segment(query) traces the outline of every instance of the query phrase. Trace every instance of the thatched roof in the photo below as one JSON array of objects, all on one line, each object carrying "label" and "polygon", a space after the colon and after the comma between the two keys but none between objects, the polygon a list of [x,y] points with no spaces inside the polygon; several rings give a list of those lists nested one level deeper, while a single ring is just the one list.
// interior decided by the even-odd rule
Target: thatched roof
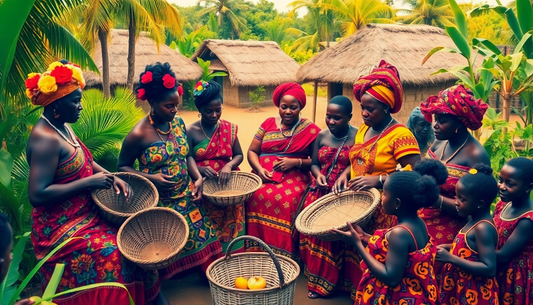
[{"label": "thatched roof", "polygon": [[439,46],[454,47],[452,40],[446,34],[444,30],[436,27],[421,25],[373,24],[369,24],[365,28],[346,38],[336,45],[321,52],[312,58],[299,69],[297,76],[300,82],[314,81],[325,82],[335,82],[353,84],[359,77],[368,73],[379,64],[382,58],[398,68],[403,85],[428,86],[458,80],[454,76],[448,73],[429,76],[440,68],[450,68],[456,65],[466,65],[467,61],[461,55],[442,52],[435,53],[422,67],[421,63],[423,59],[431,49]]},{"label": "thatched roof", "polygon": [[[169,62],[179,81],[187,81],[201,78],[202,70],[197,63],[187,58],[164,44],[159,44],[159,54],[155,42],[145,33],[141,33],[136,44],[135,71],[135,82],[138,82],[138,75],[143,72],[146,66],[158,62]],[[125,85],[127,81],[128,63],[127,65],[128,45],[128,30],[123,30],[113,29],[111,32],[111,38],[109,43],[110,81],[110,85]],[[97,86],[101,86],[102,80],[102,76],[92,72],[83,72],[88,86],[92,87]],[[102,71],[102,61],[100,44],[95,47],[93,59],[100,72]]]},{"label": "thatched roof", "polygon": [[211,68],[215,70],[228,72],[230,81],[232,85],[241,86],[247,86],[278,85],[282,83],[296,81],[296,74],[300,66],[297,62],[284,53],[276,43],[271,41],[250,41],[228,40],[218,40],[210,39],[204,41],[192,57],[193,60],[199,57],[204,60],[212,60]]}]

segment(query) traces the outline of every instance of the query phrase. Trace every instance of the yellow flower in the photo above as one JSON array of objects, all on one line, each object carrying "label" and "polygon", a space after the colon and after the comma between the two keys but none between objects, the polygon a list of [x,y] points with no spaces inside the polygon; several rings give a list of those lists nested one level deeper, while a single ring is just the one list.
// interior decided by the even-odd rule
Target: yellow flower
[{"label": "yellow flower", "polygon": [[54,62],[50,64],[47,70],[48,71],[52,71],[58,66],[65,66],[60,62]]},{"label": "yellow flower", "polygon": [[26,93],[27,97],[31,99],[33,95],[31,91],[28,89],[26,89]]},{"label": "yellow flower", "polygon": [[77,80],[82,90],[85,86],[85,82],[81,69],[75,66],[71,65],[66,65],[73,73],[72,77]]},{"label": "yellow flower", "polygon": [[475,175],[479,172],[474,168],[473,168],[469,170],[469,173],[473,175]]},{"label": "yellow flower", "polygon": [[49,75],[45,75],[39,79],[38,85],[39,89],[42,93],[48,94],[57,91],[57,86],[55,78]]},{"label": "yellow flower", "polygon": [[404,171],[412,171],[412,166],[409,164],[408,164],[401,170]]},{"label": "yellow flower", "polygon": [[203,86],[199,85],[201,86],[198,86],[196,90],[198,91],[202,91],[203,90]]},{"label": "yellow flower", "polygon": [[29,79],[35,77],[37,75],[39,75],[39,73],[29,73],[27,79]]}]

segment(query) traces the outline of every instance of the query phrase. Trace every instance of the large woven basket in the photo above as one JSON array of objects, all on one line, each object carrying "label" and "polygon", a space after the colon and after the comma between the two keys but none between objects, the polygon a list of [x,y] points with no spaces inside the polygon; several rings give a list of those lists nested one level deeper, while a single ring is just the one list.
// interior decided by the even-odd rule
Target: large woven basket
[{"label": "large woven basket", "polygon": [[[297,263],[289,258],[274,254],[270,248],[261,240],[251,236],[242,236],[233,240],[228,247],[226,253],[225,257],[217,259],[207,269],[206,274],[209,281],[214,305],[288,305],[293,304],[296,284],[296,280],[300,272],[300,269]],[[265,289],[257,290],[247,290],[235,288],[234,282],[237,277],[243,277],[248,279],[253,276],[262,276],[266,281],[267,285]],[[235,254],[231,254],[233,245],[243,239],[247,239],[255,241],[260,244],[267,253],[259,252],[250,252]]]},{"label": "large woven basket", "polygon": [[119,250],[127,259],[135,263],[145,270],[158,270],[169,266],[177,260],[180,252],[187,242],[189,235],[189,227],[185,218],[173,209],[160,207],[155,207],[141,211],[128,218],[120,228],[117,235],[117,242]]},{"label": "large woven basket", "polygon": [[91,194],[94,201],[99,208],[101,216],[106,220],[112,224],[119,226],[129,217],[138,212],[148,208],[157,206],[159,199],[158,191],[151,181],[137,174],[120,172],[113,174],[128,183],[134,192],[128,203],[123,193],[117,195],[114,188],[93,190]]},{"label": "large woven basket", "polygon": [[312,203],[299,214],[295,222],[295,225],[298,231],[303,234],[313,236],[326,241],[332,241],[341,239],[336,235],[329,232],[333,228],[345,231],[348,229],[347,222],[361,226],[365,226],[380,203],[380,192],[376,189],[356,192],[352,191],[345,191],[339,195],[329,194],[324,196]]},{"label": "large woven basket", "polygon": [[232,171],[230,178],[227,184],[221,186],[218,182],[218,177],[206,179],[203,186],[203,196],[211,203],[220,206],[231,206],[242,203],[249,199],[253,194],[256,191],[262,186],[262,180],[258,175],[239,171]]}]

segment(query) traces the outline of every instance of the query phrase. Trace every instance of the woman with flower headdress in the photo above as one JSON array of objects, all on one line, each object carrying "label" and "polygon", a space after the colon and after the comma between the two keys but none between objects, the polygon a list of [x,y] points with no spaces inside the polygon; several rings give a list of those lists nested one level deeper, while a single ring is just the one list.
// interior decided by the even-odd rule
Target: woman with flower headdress
[{"label": "woman with flower headdress", "polygon": [[[159,191],[159,206],[173,208],[185,217],[189,225],[189,235],[188,240],[176,263],[158,272],[162,279],[168,279],[180,272],[199,266],[204,272],[210,263],[219,257],[222,249],[212,224],[207,215],[201,203],[203,180],[195,161],[189,151],[185,124],[177,114],[177,109],[182,91],[169,64],[158,63],[146,66],[145,71],[141,73],[137,92],[138,99],[149,102],[152,111],[136,125],[125,138],[119,158],[118,165],[120,170],[137,173],[152,181]],[[139,163],[139,171],[133,168],[136,159]]]},{"label": "woman with flower headdress", "polygon": [[[279,118],[268,118],[260,126],[248,150],[248,160],[254,172],[262,178],[263,184],[246,203],[246,222],[247,234],[257,237],[264,241],[277,253],[293,258],[297,258],[298,242],[299,236],[294,226],[294,221],[301,207],[300,203],[305,190],[309,182],[310,157],[313,144],[320,131],[319,127],[307,119],[300,117],[300,113],[306,104],[306,97],[304,89],[298,83],[286,83],[278,86],[274,91],[273,98],[274,105],[279,108]],[[256,243],[247,241],[245,245],[247,251],[257,251],[262,249]]]},{"label": "woman with flower headdress", "polygon": [[[189,145],[192,149],[192,154],[203,177],[211,178],[218,177],[218,182],[223,185],[228,182],[232,170],[238,170],[238,166],[243,160],[242,150],[237,135],[237,125],[221,119],[223,102],[220,85],[214,81],[207,82],[199,81],[196,85],[193,93],[195,105],[198,110],[201,119],[187,127],[187,134]],[[219,207],[204,200],[202,203],[216,231],[224,253],[231,240],[244,234],[244,204],[227,207]],[[241,242],[233,247],[234,252],[242,252],[245,245]]]},{"label": "woman with flower headdress", "polygon": [[[43,290],[51,279],[56,263],[65,263],[65,269],[56,292],[66,291],[73,288],[98,283],[115,282],[124,283],[137,305],[153,300],[164,305],[164,296],[159,293],[160,285],[157,272],[142,272],[120,254],[117,245],[116,237],[117,231],[100,218],[96,206],[90,196],[90,189],[112,189],[130,199],[132,191],[128,184],[108,172],[94,161],[90,152],[79,140],[67,123],[75,123],[79,118],[82,110],[81,99],[85,84],[80,67],[62,60],[52,63],[46,72],[41,74],[31,73],[26,81],[27,94],[33,104],[44,107],[43,114],[32,130],[27,147],[27,160],[30,167],[28,199],[34,208],[32,212],[32,232],[31,239],[37,259],[42,259],[68,238],[75,238],[50,258],[40,269]],[[54,303],[78,305],[101,304],[104,300],[109,304],[129,304],[128,294],[122,289],[110,286],[91,289],[61,298],[55,298]]]},{"label": "woman with flower headdress", "polygon": [[[431,123],[435,117],[434,127],[436,140],[428,151],[428,157],[439,160],[447,167],[449,175],[446,183],[440,186],[441,194],[438,201],[431,207],[421,209],[418,214],[426,223],[430,235],[435,241],[437,245],[446,244],[451,244],[459,231],[466,223],[467,219],[458,215],[455,203],[456,185],[459,179],[463,176],[475,165],[479,163],[490,164],[490,158],[482,145],[469,133],[467,129],[476,130],[481,129],[483,116],[488,106],[479,99],[476,99],[471,91],[462,85],[456,85],[442,91],[436,96],[430,96],[420,107],[425,119]],[[441,264],[436,264],[436,273],[440,274]]]},{"label": "woman with flower headdress", "polygon": [[[347,188],[356,191],[372,188],[382,189],[388,175],[395,171],[398,165],[402,167],[413,166],[420,161],[420,153],[417,141],[409,129],[394,119],[391,115],[399,112],[403,102],[403,89],[397,69],[382,59],[378,67],[369,74],[358,79],[354,85],[353,92],[356,99],[361,105],[361,112],[364,122],[359,129],[355,139],[355,143],[349,152],[351,166],[346,169],[336,182],[333,191],[339,193]],[[346,269],[353,298],[362,275],[359,264],[361,260],[358,254],[351,249],[346,249]],[[381,203],[373,215],[367,229],[372,232],[379,229],[388,229],[396,225],[396,217],[392,215],[385,215]]]}]

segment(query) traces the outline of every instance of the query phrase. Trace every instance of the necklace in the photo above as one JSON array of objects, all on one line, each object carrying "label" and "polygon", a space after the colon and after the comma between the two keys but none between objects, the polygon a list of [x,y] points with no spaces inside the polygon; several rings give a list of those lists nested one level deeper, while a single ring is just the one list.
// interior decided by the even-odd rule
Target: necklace
[{"label": "necklace", "polygon": [[[381,131],[378,137],[374,143],[371,146],[367,153],[369,155],[376,143],[378,142],[382,135],[388,128],[392,123],[394,120],[392,117],[391,119],[384,129]],[[360,158],[359,157],[358,162],[359,165],[363,165],[364,161],[364,160]]]},{"label": "necklace", "polygon": [[170,122],[168,122],[169,126],[169,130],[166,132],[164,132],[154,126],[154,122],[151,116],[151,114],[148,115],[148,116],[150,124],[151,124],[158,133],[158,134],[167,135],[171,132],[172,128],[172,126]]},{"label": "necklace", "polygon": [[337,138],[330,130],[330,133],[333,137],[334,138],[338,141],[345,141],[348,137],[351,131],[352,127],[350,124],[348,127],[348,130],[345,136],[341,138]]},{"label": "necklace", "polygon": [[72,146],[76,148],[80,147],[80,145],[77,140],[75,136],[71,133],[70,128],[67,127],[67,124],[65,124],[65,129],[66,127],[67,132],[73,140],[73,142],[62,132],[56,127],[43,115],[41,115],[41,118],[43,118],[63,139]]},{"label": "necklace", "polygon": [[[468,142],[469,138],[468,135],[466,139],[464,142],[446,161],[444,161],[444,164],[446,164],[455,157],[466,144]],[[440,157],[440,161],[442,161],[444,154],[445,151],[449,142],[450,141],[446,141],[446,142],[443,149]]]},{"label": "necklace", "polygon": [[[204,135],[207,139],[211,140],[211,137],[208,136],[204,130],[202,122],[200,120],[200,123],[201,129]],[[218,128],[220,124],[220,121],[218,121],[215,127],[213,134],[214,136],[214,134]]]},{"label": "necklace", "polygon": [[279,129],[281,133],[285,138],[289,138],[292,137],[296,129],[300,123],[300,119],[298,119],[298,121],[292,128],[289,135],[285,135],[285,134],[282,129],[281,119],[280,117],[279,127],[280,125]]}]

